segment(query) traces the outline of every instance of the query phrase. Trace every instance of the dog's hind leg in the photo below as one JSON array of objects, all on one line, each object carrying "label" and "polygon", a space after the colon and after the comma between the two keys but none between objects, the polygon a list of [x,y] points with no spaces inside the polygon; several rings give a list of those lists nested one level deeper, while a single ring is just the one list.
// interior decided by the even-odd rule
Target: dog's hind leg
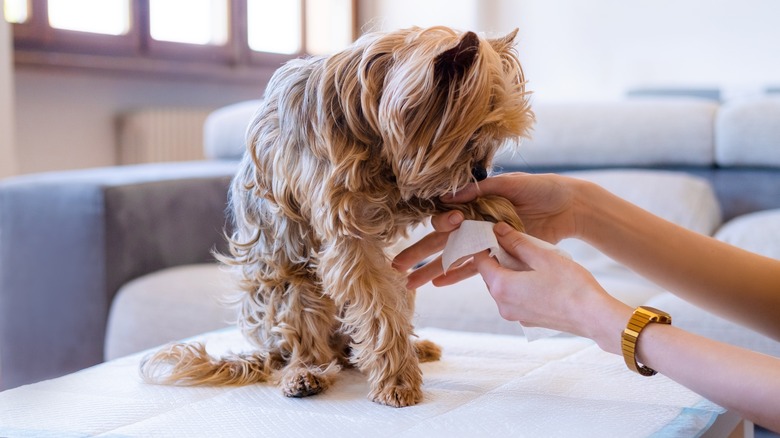
[{"label": "dog's hind leg", "polygon": [[280,370],[279,381],[283,394],[289,397],[301,397],[313,395],[323,391],[331,384],[335,375],[339,370],[338,357],[330,340],[336,326],[336,309],[331,299],[323,295],[318,284],[298,266],[288,264],[286,268],[277,260],[273,267],[264,271],[274,273],[258,283],[257,293],[247,294],[241,302],[241,313],[239,324],[246,338],[272,359],[273,367]]},{"label": "dog's hind leg", "polygon": [[284,395],[291,397],[303,397],[318,394],[329,387],[340,368],[338,362],[339,358],[334,349],[331,341],[336,325],[336,311],[332,300],[322,294],[320,287],[311,278],[301,278],[290,284],[285,294],[284,306],[277,309],[276,322],[273,331],[278,338],[280,348],[287,360],[287,365],[283,368],[280,382]]}]

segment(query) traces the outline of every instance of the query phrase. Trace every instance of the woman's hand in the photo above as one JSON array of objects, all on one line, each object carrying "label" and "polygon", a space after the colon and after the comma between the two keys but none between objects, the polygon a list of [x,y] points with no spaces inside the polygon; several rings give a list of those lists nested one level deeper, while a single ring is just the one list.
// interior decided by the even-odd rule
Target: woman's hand
[{"label": "woman's hand", "polygon": [[[422,262],[431,256],[443,250],[446,244],[450,232],[458,228],[464,219],[463,213],[456,211],[452,211],[431,217],[431,223],[435,231],[427,235],[417,242],[399,253],[393,261],[393,267],[401,272],[405,272]],[[415,270],[410,273],[407,280],[407,289],[414,289],[432,280],[438,286],[455,283],[460,280],[443,282],[443,271],[440,255],[438,257]],[[458,269],[452,269],[447,276],[449,281],[457,277]],[[476,269],[468,275],[460,279],[476,274]]]},{"label": "woman's hand", "polygon": [[450,203],[467,203],[481,196],[488,195],[502,196],[512,202],[519,216],[523,221],[527,233],[546,241],[556,243],[564,238],[576,236],[578,232],[576,216],[580,186],[583,181],[554,174],[507,173],[492,177],[478,183],[469,184],[462,190],[454,194],[442,197],[442,201]]},{"label": "woman's hand", "polygon": [[[552,243],[575,234],[576,228],[575,214],[572,207],[576,204],[574,194],[578,180],[552,174],[536,175],[521,173],[511,173],[489,178],[479,183],[470,184],[456,194],[442,198],[444,202],[459,203],[469,202],[482,195],[498,195],[506,198],[513,203],[529,234]],[[435,231],[398,254],[394,260],[393,266],[400,271],[405,272],[444,248],[450,232],[458,228],[464,217],[460,212],[453,211],[434,216],[431,221]],[[477,274],[477,269],[471,261],[450,270],[444,276],[440,256],[409,274],[407,284],[408,289],[414,289],[430,281],[437,286],[450,285]]]},{"label": "woman's hand", "polygon": [[512,256],[528,266],[530,270],[516,271],[503,267],[485,252],[475,255],[474,266],[483,278],[491,295],[497,303],[500,315],[506,320],[519,322],[527,326],[542,326],[594,339],[604,350],[620,353],[620,333],[631,314],[631,309],[608,295],[591,274],[581,266],[552,249],[543,248],[535,244],[524,235],[504,223],[499,223],[494,228],[499,244]]}]

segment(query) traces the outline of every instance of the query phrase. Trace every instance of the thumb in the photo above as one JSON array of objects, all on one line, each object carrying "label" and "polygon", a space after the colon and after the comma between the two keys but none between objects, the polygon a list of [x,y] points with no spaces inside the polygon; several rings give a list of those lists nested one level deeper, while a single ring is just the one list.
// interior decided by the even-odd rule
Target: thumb
[{"label": "thumb", "polygon": [[499,275],[505,271],[511,271],[501,266],[495,257],[490,256],[488,251],[483,251],[474,255],[473,262],[478,272],[490,291],[491,289],[491,285],[498,279]]},{"label": "thumb", "polygon": [[500,222],[494,226],[494,231],[497,237],[498,242],[504,250],[516,259],[524,263],[532,269],[547,260],[550,255],[551,250],[556,251],[556,247],[548,243],[535,238],[529,235],[519,232],[504,222]]}]

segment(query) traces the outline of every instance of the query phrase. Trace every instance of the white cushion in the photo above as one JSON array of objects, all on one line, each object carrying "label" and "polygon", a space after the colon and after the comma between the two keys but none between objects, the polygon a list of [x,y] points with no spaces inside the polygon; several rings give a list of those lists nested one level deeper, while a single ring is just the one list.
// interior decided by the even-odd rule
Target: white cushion
[{"label": "white cushion", "polygon": [[717,231],[715,237],[732,245],[769,257],[780,259],[780,209],[752,213],[734,218]]},{"label": "white cushion", "polygon": [[780,109],[780,97],[762,97],[726,102],[721,108],[716,119],[716,159],[718,164],[724,166],[780,166]]},{"label": "white cushion", "polygon": [[120,289],[111,306],[107,326],[104,358],[109,360],[167,343],[231,325],[235,319],[236,312],[225,302],[238,290],[231,275],[216,264],[199,264],[170,268],[140,277],[126,284]]},{"label": "white cushion", "polygon": [[252,119],[261,104],[261,100],[250,100],[226,106],[213,111],[207,118],[204,124],[204,155],[210,159],[222,159],[237,160],[242,157],[246,149],[246,138],[247,130]]},{"label": "white cushion", "polygon": [[525,169],[533,170],[534,166],[588,166],[697,165],[710,165],[714,159],[714,120],[718,106],[717,102],[688,98],[649,98],[613,102],[553,103],[535,102],[533,106],[537,121],[531,134],[532,138],[523,142],[515,153],[503,153],[498,155],[496,164],[512,170]]}]

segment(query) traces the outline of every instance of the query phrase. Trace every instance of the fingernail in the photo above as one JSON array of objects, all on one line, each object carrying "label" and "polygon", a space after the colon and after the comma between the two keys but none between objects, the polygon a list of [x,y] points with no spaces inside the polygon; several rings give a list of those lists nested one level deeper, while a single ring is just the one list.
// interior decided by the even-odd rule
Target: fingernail
[{"label": "fingernail", "polygon": [[453,225],[457,225],[461,223],[463,220],[463,215],[459,212],[458,211],[454,211],[448,215],[448,219],[449,223]]},{"label": "fingernail", "polygon": [[504,222],[498,222],[494,227],[494,232],[500,236],[504,236],[511,232],[514,229],[506,223]]}]

